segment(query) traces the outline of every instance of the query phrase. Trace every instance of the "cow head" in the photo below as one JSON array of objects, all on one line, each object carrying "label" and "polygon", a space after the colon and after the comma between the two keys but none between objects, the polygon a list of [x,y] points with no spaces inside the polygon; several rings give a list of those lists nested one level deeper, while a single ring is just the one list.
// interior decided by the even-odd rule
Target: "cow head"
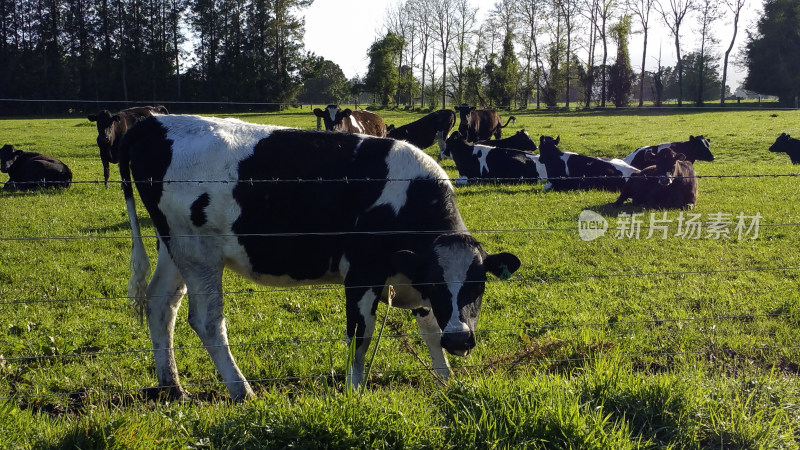
[{"label": "cow head", "polygon": [[540,136],[539,152],[541,157],[553,156],[554,157],[560,157],[563,153],[558,147],[560,140],[560,135],[555,138],[551,136]]},{"label": "cow head", "polygon": [[445,142],[445,149],[441,153],[441,159],[453,158],[453,154],[464,150],[468,148],[470,154],[472,151],[472,147],[467,142],[464,135],[463,135],[458,131],[454,131],[448,138]]},{"label": "cow head", "polygon": [[458,129],[462,134],[466,135],[468,129],[469,123],[469,119],[470,113],[477,108],[474,106],[469,106],[465,104],[460,105],[453,108],[459,113],[460,121],[459,127]]},{"label": "cow head", "polygon": [[686,160],[686,156],[681,153],[677,153],[671,148],[661,149],[655,156],[649,156],[649,158],[654,159],[655,166],[659,184],[663,186],[670,186],[674,180],[678,175],[678,171],[679,161],[683,161]]},{"label": "cow head", "polygon": [[473,237],[465,233],[453,233],[440,236],[433,242],[428,254],[420,254],[409,251],[399,251],[393,257],[393,262],[397,270],[412,279],[423,300],[430,303],[432,312],[441,331],[441,347],[452,354],[465,357],[476,344],[475,332],[488,273],[505,280],[521,266],[520,260],[514,255],[510,253],[487,254]]},{"label": "cow head", "polygon": [[791,139],[790,135],[786,133],[782,133],[770,147],[769,150],[771,152],[786,152],[792,139]]},{"label": "cow head", "polygon": [[117,114],[113,114],[107,110],[102,110],[95,114],[89,114],[88,121],[96,123],[98,133],[97,140],[97,144],[100,150],[101,161],[102,159],[105,165],[108,162],[117,162],[117,157],[115,150],[118,143],[119,136],[116,135],[120,132],[118,125],[121,121],[121,117]]},{"label": "cow head", "polygon": [[6,144],[0,150],[0,172],[7,173],[16,160],[22,153],[21,151],[17,150],[11,145]]},{"label": "cow head", "polygon": [[691,155],[687,155],[692,161],[696,160],[705,161],[713,161],[714,157],[710,150],[709,140],[703,136],[690,136],[689,142],[690,142]]},{"label": "cow head", "polygon": [[337,131],[341,129],[343,119],[350,116],[352,112],[350,109],[341,110],[339,106],[334,104],[326,106],[325,110],[318,108],[314,109],[314,114],[318,117],[322,118],[326,131]]}]

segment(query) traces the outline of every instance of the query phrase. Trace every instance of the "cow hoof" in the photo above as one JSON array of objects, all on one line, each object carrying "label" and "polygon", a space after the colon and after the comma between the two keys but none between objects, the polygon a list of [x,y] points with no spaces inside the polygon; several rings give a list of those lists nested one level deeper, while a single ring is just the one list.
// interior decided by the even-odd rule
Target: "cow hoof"
[{"label": "cow hoof", "polygon": [[189,399],[189,395],[179,386],[169,386],[167,387],[159,386],[144,388],[142,392],[146,400],[158,402],[179,401],[185,401]]}]

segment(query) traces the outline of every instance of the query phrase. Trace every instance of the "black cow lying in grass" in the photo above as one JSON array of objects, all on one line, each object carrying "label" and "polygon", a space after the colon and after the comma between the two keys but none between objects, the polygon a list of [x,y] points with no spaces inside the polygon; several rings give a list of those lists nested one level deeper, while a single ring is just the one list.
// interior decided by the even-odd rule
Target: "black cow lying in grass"
[{"label": "black cow lying in grass", "polygon": [[693,164],[696,160],[705,161],[713,161],[714,157],[710,150],[710,144],[708,139],[703,136],[692,136],[690,135],[689,141],[666,143],[639,148],[625,157],[624,161],[637,169],[642,169],[650,165],[651,160],[650,157],[655,155],[663,149],[672,148],[674,152],[685,155],[685,160]]},{"label": "black cow lying in grass", "polygon": [[489,146],[515,149],[525,151],[533,151],[537,150],[537,146],[535,142],[525,130],[521,130],[516,132],[513,136],[507,138],[491,140],[483,140],[476,142],[476,144]]},{"label": "black cow lying in grass", "polygon": [[669,148],[658,152],[654,159],[655,165],[652,165],[633,175],[627,181],[614,205],[618,207],[623,205],[628,198],[632,199],[634,205],[641,205],[648,208],[684,208],[693,209],[696,203],[697,195],[697,178],[692,164],[686,161],[686,156]]},{"label": "black cow lying in grass", "polygon": [[540,162],[545,165],[549,182],[547,187],[557,191],[593,189],[599,189],[613,191],[620,191],[628,178],[639,170],[618,159],[610,160],[568,152],[564,152],[559,149],[560,137],[541,136],[539,148]]},{"label": "black cow lying in grass", "polygon": [[4,145],[0,150],[0,172],[9,173],[9,180],[5,185],[5,189],[12,190],[30,190],[48,187],[66,188],[70,186],[72,179],[72,172],[64,163],[57,159],[34,152],[26,152],[16,149],[11,145]]},{"label": "black cow lying in grass", "polygon": [[446,153],[452,157],[461,178],[476,179],[493,179],[500,182],[545,181],[547,177],[545,166],[541,164],[539,156],[531,153],[515,149],[482,145],[470,145],[459,131],[454,131],[446,142]]},{"label": "black cow lying in grass", "polygon": [[437,141],[439,145],[439,155],[438,160],[441,161],[445,150],[445,140],[450,131],[455,126],[455,113],[451,110],[440,110],[431,113],[419,119],[405,125],[395,127],[392,125],[387,126],[387,137],[408,142],[421,149],[425,149],[431,146]]},{"label": "black cow lying in grass", "polygon": [[800,140],[795,138],[791,138],[789,134],[782,133],[776,140],[774,144],[769,149],[770,152],[783,152],[788,154],[793,164],[800,164]]},{"label": "black cow lying in grass", "polygon": [[98,132],[97,143],[103,168],[104,181],[105,187],[108,187],[109,171],[109,163],[118,163],[118,151],[119,145],[126,131],[137,122],[154,114],[168,114],[167,108],[161,105],[156,106],[146,106],[129,108],[113,113],[108,110],[101,110],[95,114],[91,114],[87,117],[90,122],[96,122]]}]

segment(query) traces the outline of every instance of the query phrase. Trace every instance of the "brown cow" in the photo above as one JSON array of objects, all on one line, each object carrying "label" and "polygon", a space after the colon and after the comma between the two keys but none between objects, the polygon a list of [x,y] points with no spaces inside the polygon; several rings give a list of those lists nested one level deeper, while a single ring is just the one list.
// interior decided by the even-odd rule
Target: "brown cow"
[{"label": "brown cow", "polygon": [[512,120],[516,123],[516,119],[513,115],[509,118],[505,125],[502,125],[501,117],[497,111],[492,109],[478,109],[474,106],[471,107],[464,104],[454,108],[459,113],[461,121],[458,130],[462,136],[466,136],[468,142],[474,142],[489,139],[493,136],[496,140],[502,138],[502,128],[505,128]]},{"label": "brown cow", "polygon": [[90,114],[87,119],[91,122],[96,122],[98,133],[97,142],[100,152],[100,156],[103,166],[105,187],[108,187],[109,171],[109,162],[117,164],[118,158],[118,150],[119,144],[125,132],[137,122],[154,114],[168,114],[167,109],[161,105],[155,106],[148,106],[128,108],[112,114],[109,110],[102,110],[95,114]]},{"label": "brown cow", "polygon": [[332,131],[362,134],[380,137],[385,137],[387,133],[387,128],[382,118],[376,114],[365,110],[359,110],[353,111],[349,109],[342,110],[338,105],[332,104],[327,106],[325,110],[318,108],[314,109],[314,114],[318,117],[323,119],[326,131]]},{"label": "brown cow", "polygon": [[634,205],[641,205],[648,208],[684,208],[693,209],[696,203],[697,195],[697,178],[692,164],[687,161],[684,154],[675,152],[672,148],[667,148],[650,157],[656,163],[632,175],[625,184],[614,206],[621,207],[627,199],[631,198]]}]

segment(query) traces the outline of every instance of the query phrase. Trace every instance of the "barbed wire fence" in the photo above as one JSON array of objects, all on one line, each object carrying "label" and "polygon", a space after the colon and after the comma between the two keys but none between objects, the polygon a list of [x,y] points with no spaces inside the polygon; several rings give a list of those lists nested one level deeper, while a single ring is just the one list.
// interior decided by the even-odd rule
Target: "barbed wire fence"
[{"label": "barbed wire fence", "polygon": [[[656,327],[672,324],[718,324],[725,321],[745,323],[758,319],[797,321],[799,312],[783,312],[771,314],[724,314],[702,317],[669,317],[647,320],[525,324],[521,327],[480,329],[475,332],[484,336],[501,333],[512,335],[526,334],[532,331],[537,335],[547,331],[561,329],[574,330],[594,328],[617,328],[634,325]],[[730,275],[775,272],[795,273],[800,271],[800,266],[777,266],[728,268],[713,270],[699,270],[600,272],[591,274],[542,276],[524,279],[516,279],[502,282],[520,284],[570,281],[579,282],[592,279],[612,279],[646,277],[680,277],[691,276],[708,277],[726,274]],[[540,357],[533,359],[499,360],[476,364],[462,364],[455,368],[461,372],[555,364],[584,364],[597,359],[633,359],[656,356],[665,357],[702,357],[718,350],[712,349],[677,351],[661,351],[654,349],[646,353],[598,354],[558,358]],[[10,365],[110,357],[134,354],[150,354],[152,348],[129,348],[115,351],[74,351],[67,353],[0,356],[0,366]],[[135,181],[130,183],[199,184],[213,184],[258,183],[295,185],[299,183],[379,183],[421,181],[420,179],[383,179],[207,180],[157,180]],[[99,394],[128,395],[140,392],[142,388],[108,389],[89,388],[82,391],[38,394],[24,393],[14,395],[0,396],[0,401],[27,402],[55,398],[71,398]],[[89,298],[7,298],[0,301],[0,309],[41,304],[99,303],[104,301],[133,300],[125,295]],[[282,345],[307,345],[324,343],[331,344],[343,342],[344,337],[322,337],[310,339],[295,337],[274,340],[233,343],[229,347],[258,347]],[[102,235],[40,236],[0,236],[0,242],[18,242],[64,240],[131,240],[131,235],[110,236]],[[247,380],[255,384],[290,383],[304,380],[343,379],[345,374],[325,372],[321,373]],[[578,233],[579,226],[558,228],[470,229],[470,233],[510,234],[515,233]],[[249,289],[237,291],[223,291],[221,295],[250,295],[323,290],[341,290],[338,285],[293,288]],[[697,175],[696,178],[719,180],[733,178],[772,178],[799,177],[800,173],[774,174]],[[731,354],[765,351],[797,351],[799,346],[786,345],[782,346],[748,346],[725,349]],[[534,184],[541,180],[521,178],[493,178],[489,179],[470,179],[467,184],[491,185],[513,183]],[[312,234],[322,236],[361,234],[365,233],[321,232],[317,233],[274,233],[253,235],[268,238],[297,237]],[[422,367],[379,371],[387,376],[432,371],[421,362]],[[395,230],[374,232],[371,234],[443,233],[439,230]],[[384,337],[405,340],[422,338],[419,333],[399,333],[395,332]],[[800,227],[800,223],[760,223],[761,227],[785,228]],[[199,383],[186,383],[186,387],[211,387],[225,385],[222,381]],[[173,349],[180,352],[200,350],[205,346],[178,346]],[[579,180],[610,177],[558,177],[564,180]],[[78,180],[74,184],[100,185],[100,181]],[[458,179],[430,179],[425,181],[457,183]],[[202,237],[202,235],[170,236],[176,239],[183,237]],[[157,238],[157,234],[142,237]]]}]

